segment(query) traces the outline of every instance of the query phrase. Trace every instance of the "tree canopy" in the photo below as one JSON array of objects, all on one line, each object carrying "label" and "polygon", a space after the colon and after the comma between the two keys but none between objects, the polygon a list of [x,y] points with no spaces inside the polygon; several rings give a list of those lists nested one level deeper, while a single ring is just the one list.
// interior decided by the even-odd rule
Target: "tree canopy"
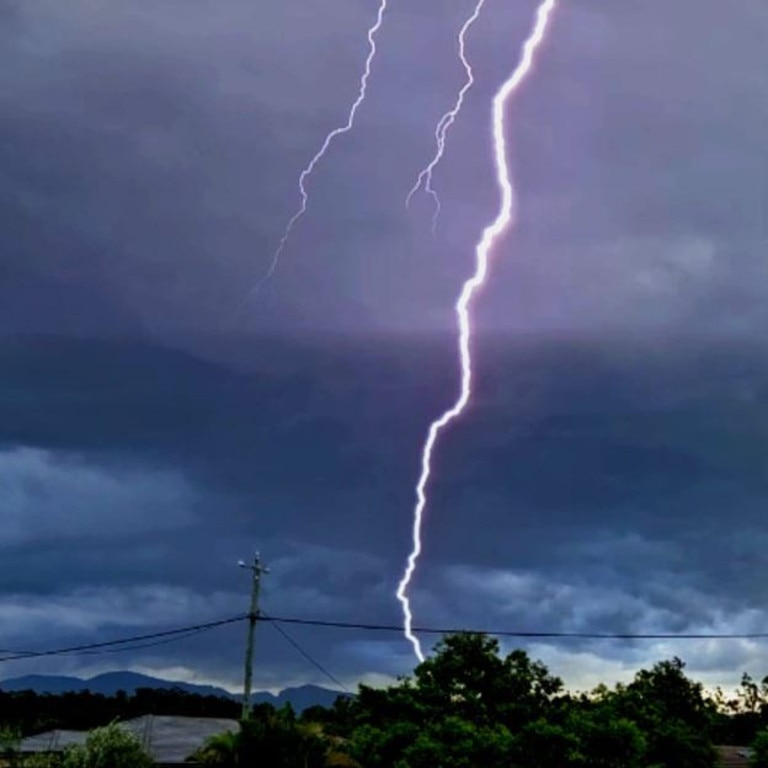
[{"label": "tree canopy", "polygon": [[418,666],[413,677],[381,691],[363,686],[354,701],[337,704],[338,718],[327,726],[344,740],[344,750],[363,768],[426,768],[431,765],[458,768],[482,765],[491,768],[648,768],[712,768],[717,760],[710,738],[717,708],[705,698],[702,687],[686,678],[681,660],[662,661],[651,669],[638,672],[632,684],[577,697],[564,692],[562,681],[519,649],[502,657],[497,640],[480,634],[449,635],[437,647],[434,655]]}]

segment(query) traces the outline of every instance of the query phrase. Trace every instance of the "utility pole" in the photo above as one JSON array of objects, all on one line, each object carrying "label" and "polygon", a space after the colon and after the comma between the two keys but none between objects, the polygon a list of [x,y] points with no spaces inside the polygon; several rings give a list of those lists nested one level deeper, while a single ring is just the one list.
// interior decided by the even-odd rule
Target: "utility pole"
[{"label": "utility pole", "polygon": [[248,716],[250,708],[255,627],[259,616],[259,597],[261,578],[262,574],[268,573],[269,569],[262,565],[259,552],[254,555],[253,564],[248,565],[242,560],[238,562],[239,567],[251,570],[252,574],[252,582],[250,606],[248,617],[248,628],[245,660],[244,685],[242,707],[242,719],[245,720]]}]

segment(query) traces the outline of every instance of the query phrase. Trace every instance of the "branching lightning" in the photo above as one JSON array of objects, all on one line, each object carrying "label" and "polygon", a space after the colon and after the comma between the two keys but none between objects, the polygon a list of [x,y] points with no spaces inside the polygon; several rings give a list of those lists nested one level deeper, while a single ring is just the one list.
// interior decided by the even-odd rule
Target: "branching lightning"
[{"label": "branching lightning", "polygon": [[466,56],[466,35],[481,13],[486,0],[479,0],[472,14],[462,26],[458,37],[459,57],[466,74],[466,79],[458,94],[453,107],[441,117],[435,128],[435,153],[427,166],[421,170],[413,186],[406,197],[406,208],[409,208],[414,195],[423,187],[424,191],[432,197],[434,202],[434,211],[432,219],[432,231],[435,235],[441,208],[441,202],[432,184],[432,173],[441,160],[445,151],[446,135],[461,111],[466,95],[474,84],[474,75],[471,65]]},{"label": "branching lightning", "polygon": [[274,253],[268,270],[248,294],[243,303],[248,303],[260,290],[266,281],[270,279],[275,272],[283,252],[295,226],[307,209],[309,198],[306,183],[336,138],[352,130],[358,110],[366,98],[367,88],[372,69],[373,62],[377,52],[376,37],[383,23],[384,15],[387,10],[388,0],[380,0],[377,15],[374,23],[367,32],[368,52],[360,79],[357,97],[351,106],[345,123],[331,131],[326,137],[320,148],[300,174],[298,184],[301,201],[300,207],[289,221]]},{"label": "branching lightning", "polygon": [[507,156],[507,145],[505,137],[505,110],[510,98],[525,80],[533,66],[535,53],[544,40],[557,0],[544,0],[538,8],[534,29],[524,45],[521,59],[517,67],[494,97],[492,114],[494,151],[497,180],[501,195],[500,208],[496,219],[484,229],[482,236],[476,247],[475,270],[472,276],[464,283],[455,307],[458,324],[458,346],[461,374],[460,393],[455,403],[430,425],[421,458],[421,472],[416,488],[417,503],[414,510],[412,534],[412,549],[396,593],[403,609],[405,638],[412,644],[417,659],[422,662],[425,658],[418,637],[413,634],[413,619],[408,591],[422,550],[422,523],[427,500],[427,488],[432,471],[432,457],[441,432],[465,411],[472,395],[473,369],[471,349],[472,326],[470,312],[474,297],[484,284],[488,273],[491,251],[495,243],[513,221],[515,197]]}]

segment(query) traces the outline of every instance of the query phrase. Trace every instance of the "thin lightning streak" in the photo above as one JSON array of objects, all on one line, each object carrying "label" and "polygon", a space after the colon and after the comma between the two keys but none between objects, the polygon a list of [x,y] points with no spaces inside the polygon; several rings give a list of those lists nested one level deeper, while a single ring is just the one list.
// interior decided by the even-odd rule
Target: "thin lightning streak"
[{"label": "thin lightning streak", "polygon": [[396,594],[403,608],[405,637],[412,645],[417,658],[421,663],[425,658],[418,638],[413,634],[413,619],[408,591],[422,548],[422,523],[427,500],[426,492],[432,471],[432,456],[440,434],[450,423],[461,415],[470,401],[472,390],[473,370],[470,344],[472,333],[470,310],[475,295],[484,284],[487,276],[491,251],[498,238],[504,233],[513,220],[515,199],[507,157],[507,145],[505,137],[505,109],[510,98],[526,78],[533,66],[535,53],[545,38],[549,22],[558,0],[546,0],[538,7],[534,29],[524,45],[521,60],[516,69],[493,98],[493,136],[497,181],[501,194],[500,210],[494,222],[486,227],[476,247],[475,272],[464,284],[455,306],[459,331],[458,343],[461,371],[460,394],[454,405],[430,425],[422,453],[421,472],[416,488],[417,502],[414,511],[412,534],[412,548]]},{"label": "thin lightning streak", "polygon": [[377,52],[376,37],[383,23],[384,15],[387,10],[388,0],[380,0],[375,23],[368,29],[367,36],[369,48],[363,72],[360,78],[358,94],[349,111],[346,123],[330,132],[326,137],[320,148],[300,174],[298,184],[301,201],[300,207],[289,221],[266,273],[250,291],[242,303],[245,305],[256,296],[266,281],[274,275],[283,252],[296,224],[305,213],[308,205],[309,197],[306,187],[306,183],[317,165],[327,152],[334,139],[352,130],[357,112],[365,99],[373,62]]},{"label": "thin lightning streak", "polygon": [[441,202],[436,192],[432,186],[432,174],[444,155],[446,138],[447,133],[462,109],[465,97],[468,92],[474,84],[474,74],[471,65],[466,56],[465,42],[467,33],[478,18],[482,10],[486,0],[479,0],[471,16],[466,20],[461,29],[458,37],[459,51],[459,57],[466,74],[466,79],[452,108],[442,116],[435,129],[435,153],[429,164],[421,170],[413,186],[406,197],[406,208],[409,208],[414,196],[422,186],[426,193],[432,197],[434,202],[434,211],[432,219],[432,231],[435,235],[441,208]]}]

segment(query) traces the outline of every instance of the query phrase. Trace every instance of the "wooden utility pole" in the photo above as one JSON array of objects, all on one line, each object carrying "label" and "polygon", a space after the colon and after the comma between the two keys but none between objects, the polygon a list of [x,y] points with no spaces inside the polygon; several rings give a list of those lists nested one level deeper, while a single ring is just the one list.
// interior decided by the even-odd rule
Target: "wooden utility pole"
[{"label": "wooden utility pole", "polygon": [[242,561],[237,564],[241,567],[252,571],[252,582],[250,606],[248,617],[248,628],[245,659],[243,699],[242,704],[242,720],[247,719],[250,711],[251,690],[252,686],[253,657],[255,629],[259,616],[259,598],[261,578],[262,574],[268,573],[269,569],[262,565],[258,551],[254,557],[253,563],[249,565]]}]

